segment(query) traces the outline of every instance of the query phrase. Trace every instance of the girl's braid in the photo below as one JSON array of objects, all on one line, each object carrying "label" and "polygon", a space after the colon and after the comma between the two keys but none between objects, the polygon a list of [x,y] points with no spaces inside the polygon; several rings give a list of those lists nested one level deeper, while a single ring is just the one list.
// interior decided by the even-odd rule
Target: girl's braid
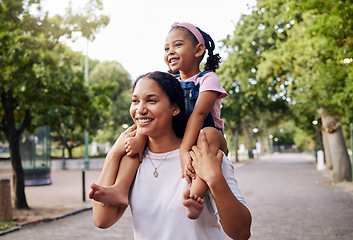
[{"label": "girl's braid", "polygon": [[215,50],[215,45],[213,40],[210,36],[210,35],[206,33],[197,27],[198,31],[199,30],[203,37],[205,41],[205,46],[208,52],[208,56],[209,55],[205,64],[204,70],[209,70],[215,72],[219,67],[219,63],[221,62],[221,58],[219,54],[213,54],[214,48]]}]

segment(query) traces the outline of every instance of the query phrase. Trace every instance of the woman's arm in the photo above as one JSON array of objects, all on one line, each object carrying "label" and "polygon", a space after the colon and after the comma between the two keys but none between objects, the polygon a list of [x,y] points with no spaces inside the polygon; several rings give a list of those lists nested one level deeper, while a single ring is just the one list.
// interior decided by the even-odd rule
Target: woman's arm
[{"label": "woman's arm", "polygon": [[[92,200],[94,198],[94,194],[102,194],[104,187],[101,186],[110,186],[114,185],[117,176],[119,165],[121,159],[125,154],[125,145],[126,139],[133,136],[136,132],[136,126],[132,126],[122,133],[117,140],[107,155],[99,178],[98,183],[99,185],[93,183],[91,186],[92,190],[90,191],[89,196]],[[94,200],[92,206],[93,212],[93,220],[95,225],[100,228],[107,228],[111,226],[119,220],[123,214],[126,208],[120,208],[103,203],[98,202]]]},{"label": "woman's arm", "polygon": [[[180,151],[181,165],[184,170],[183,173],[183,175],[189,183],[191,183],[190,179],[184,173],[186,169],[192,169],[189,153],[192,147],[196,142],[200,131],[204,123],[204,121],[210,112],[216,101],[219,93],[214,91],[205,91],[200,93],[195,105],[194,109],[188,120],[184,136],[180,147]],[[187,172],[192,176],[192,172]],[[188,167],[184,167],[187,165],[188,163]]]},{"label": "woman's arm", "polygon": [[224,230],[227,235],[234,239],[250,239],[251,216],[250,212],[234,195],[226,181],[222,173],[221,166],[223,154],[219,151],[216,157],[210,153],[208,143],[205,135],[201,130],[200,135],[200,139],[202,142],[201,149],[194,145],[190,154],[193,160],[193,166],[197,175],[207,183],[216,203],[221,223]]}]

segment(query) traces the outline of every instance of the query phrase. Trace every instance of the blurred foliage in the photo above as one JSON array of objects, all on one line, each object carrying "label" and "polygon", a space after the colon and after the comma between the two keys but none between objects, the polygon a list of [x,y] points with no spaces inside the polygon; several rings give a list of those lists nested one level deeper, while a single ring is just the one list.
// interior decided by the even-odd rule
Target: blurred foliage
[{"label": "blurred foliage", "polygon": [[[353,112],[349,111],[353,106],[353,64],[352,60],[353,52],[353,22],[352,18],[353,6],[349,0],[328,1],[316,0],[258,0],[249,15],[243,15],[236,25],[234,33],[223,40],[224,50],[228,52],[228,60],[222,65],[221,79],[230,96],[224,102],[223,116],[228,124],[243,121],[254,127],[267,128],[289,119],[294,119],[296,126],[307,136],[315,139],[315,130],[311,122],[319,117],[317,112],[318,108],[324,108],[331,114],[338,116],[342,125],[348,126],[353,120]],[[302,140],[298,141],[298,145],[303,145]],[[292,133],[297,136],[304,134]]]},{"label": "blurred foliage", "polygon": [[99,142],[104,142],[108,141],[114,143],[122,131],[124,123],[129,125],[133,124],[129,110],[131,102],[132,84],[130,74],[123,68],[121,64],[115,61],[109,62],[102,62],[98,64],[90,74],[90,84],[92,87],[95,98],[104,98],[109,104],[109,106],[104,108],[100,108],[103,119],[99,126],[99,134],[94,138]]},{"label": "blurred foliage", "polygon": [[71,39],[74,33],[79,33],[87,39],[93,39],[96,32],[108,24],[110,18],[101,13],[102,7],[102,2],[98,0],[90,0],[84,8],[76,13],[69,7],[64,17],[57,15],[51,17],[41,10],[41,1],[2,0],[0,4],[0,94],[1,99],[0,108],[0,128],[9,143],[12,165],[14,169],[15,208],[28,208],[25,197],[23,172],[19,147],[19,139],[26,128],[31,133],[39,126],[48,125],[57,130],[60,123],[66,126],[71,124],[82,129],[92,129],[84,119],[99,120],[99,113],[91,96],[89,89],[84,83],[82,71],[75,68],[78,64],[80,57],[62,43],[61,38]]}]

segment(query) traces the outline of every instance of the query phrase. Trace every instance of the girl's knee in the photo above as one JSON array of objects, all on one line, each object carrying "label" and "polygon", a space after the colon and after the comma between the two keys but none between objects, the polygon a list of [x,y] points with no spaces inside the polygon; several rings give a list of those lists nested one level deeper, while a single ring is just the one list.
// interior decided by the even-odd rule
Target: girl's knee
[{"label": "girl's knee", "polygon": [[[213,127],[206,127],[202,129],[204,131],[206,135],[207,141],[210,147],[212,153],[216,155],[219,149],[226,153],[227,151],[227,142],[224,137],[222,133],[217,129]],[[198,143],[200,142],[198,141],[197,141]]]},{"label": "girl's knee", "polygon": [[220,139],[218,138],[223,134],[220,131],[213,127],[206,127],[204,128],[203,129],[203,130],[207,138],[207,139],[209,142],[216,138],[216,139]]},{"label": "girl's knee", "polygon": [[[211,152],[215,155],[217,154],[219,148],[223,150],[222,147],[223,146],[225,141],[224,137],[220,131],[213,127],[205,127],[207,128],[203,128],[203,130],[206,136]],[[199,142],[200,142],[198,138],[197,144],[200,148]]]}]

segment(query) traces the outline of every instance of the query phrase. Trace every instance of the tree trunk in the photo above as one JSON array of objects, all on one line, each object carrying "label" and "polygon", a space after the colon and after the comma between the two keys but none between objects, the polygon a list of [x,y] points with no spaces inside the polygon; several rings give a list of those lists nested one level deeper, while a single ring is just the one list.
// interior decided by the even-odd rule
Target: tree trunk
[{"label": "tree trunk", "polygon": [[352,181],[351,168],[350,158],[348,154],[343,135],[341,126],[339,126],[337,130],[337,131],[328,134],[328,139],[331,150],[330,151],[332,160],[333,176],[335,180],[340,181]]},{"label": "tree trunk", "polygon": [[238,128],[234,129],[231,129],[231,130],[233,137],[233,145],[235,152],[235,162],[239,162],[238,149],[239,145],[239,141],[238,136],[239,136],[239,132]]},{"label": "tree trunk", "polygon": [[254,139],[253,134],[253,129],[249,127],[247,127],[248,134],[249,138],[249,149],[248,151],[249,159],[254,159],[253,150],[253,143]]},{"label": "tree trunk", "polygon": [[323,139],[322,132],[316,129],[315,130],[317,138],[318,146],[317,145],[317,150],[322,150],[322,151],[324,150],[323,143]]},{"label": "tree trunk", "polygon": [[10,158],[13,170],[13,187],[14,193],[13,197],[14,207],[20,209],[29,209],[26,199],[25,193],[24,178],[24,173],[21,160],[20,149],[20,138],[25,129],[30,123],[31,119],[31,115],[29,110],[25,111],[24,118],[18,129],[16,127],[14,112],[16,107],[14,97],[11,89],[6,92],[1,93],[1,99],[5,114],[2,120],[3,131],[6,137],[9,144]]},{"label": "tree trunk", "polygon": [[322,133],[323,139],[324,153],[326,168],[331,170],[332,168],[332,162],[330,150],[328,139],[328,133],[326,133],[323,129]]},{"label": "tree trunk", "polygon": [[352,181],[352,176],[350,158],[348,154],[341,126],[337,125],[338,119],[337,119],[330,115],[325,115],[323,110],[319,111],[322,118],[322,126],[326,136],[327,136],[327,146],[324,146],[325,153],[328,147],[329,149],[329,153],[331,157],[332,162],[333,174],[333,178],[338,181]]},{"label": "tree trunk", "polygon": [[26,200],[25,192],[24,177],[24,173],[21,160],[20,151],[20,142],[19,140],[21,135],[15,133],[14,136],[10,137],[9,141],[10,155],[11,162],[13,170],[13,190],[14,192],[13,201],[15,208],[22,209],[29,209],[29,207]]},{"label": "tree trunk", "polygon": [[73,159],[73,157],[72,153],[73,147],[68,147],[70,146],[66,145],[67,146],[68,154],[68,159]]}]

